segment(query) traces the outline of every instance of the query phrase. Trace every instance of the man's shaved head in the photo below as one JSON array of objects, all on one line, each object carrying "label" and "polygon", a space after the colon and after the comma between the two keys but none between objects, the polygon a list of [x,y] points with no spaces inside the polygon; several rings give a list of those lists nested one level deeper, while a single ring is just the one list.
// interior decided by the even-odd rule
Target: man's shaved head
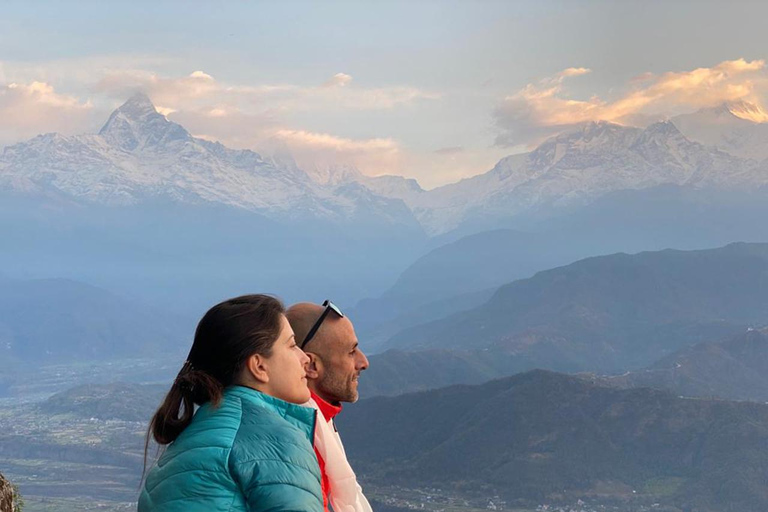
[{"label": "man's shaved head", "polygon": [[[307,370],[308,384],[311,390],[329,403],[354,402],[358,397],[357,389],[359,373],[368,368],[368,360],[358,346],[358,341],[352,324],[349,319],[340,317],[333,312],[329,312],[312,338],[303,348],[311,360]],[[306,302],[293,305],[286,311],[286,316],[295,334],[297,344],[301,346],[309,332],[325,310],[324,306]]]},{"label": "man's shaved head", "polygon": [[[317,304],[306,302],[302,302],[291,306],[286,312],[286,316],[294,332],[297,344],[301,346],[309,331],[322,314],[325,308]],[[313,338],[312,343],[316,342],[319,332]]]}]

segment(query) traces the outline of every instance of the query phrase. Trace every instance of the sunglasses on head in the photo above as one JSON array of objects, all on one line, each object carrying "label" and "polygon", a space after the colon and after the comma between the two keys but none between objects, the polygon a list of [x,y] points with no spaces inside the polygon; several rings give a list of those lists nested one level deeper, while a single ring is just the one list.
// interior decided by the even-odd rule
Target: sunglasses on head
[{"label": "sunglasses on head", "polygon": [[329,300],[325,300],[322,305],[324,310],[307,334],[300,346],[302,350],[315,335],[319,329],[322,323],[331,311],[338,315],[340,318],[344,318],[344,315],[338,307]]}]

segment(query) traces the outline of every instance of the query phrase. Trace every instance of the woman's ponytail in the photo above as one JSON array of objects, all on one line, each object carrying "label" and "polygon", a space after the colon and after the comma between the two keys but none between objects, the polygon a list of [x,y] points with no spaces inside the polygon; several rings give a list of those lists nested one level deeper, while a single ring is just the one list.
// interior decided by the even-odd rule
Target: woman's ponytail
[{"label": "woman's ponytail", "polygon": [[195,404],[202,404],[210,402],[217,406],[222,396],[223,386],[219,381],[202,371],[195,369],[190,362],[186,361],[173,383],[163,402],[154,415],[150,423],[149,429],[155,441],[161,445],[171,444],[189,424],[193,418]]},{"label": "woman's ponytail", "polygon": [[174,441],[191,422],[193,417],[195,404],[202,404],[210,402],[214,405],[218,405],[222,397],[223,387],[220,382],[205,372],[195,369],[188,359],[178,374],[162,403],[151,419],[145,439],[144,458],[142,477],[146,471],[147,454],[151,435],[158,445],[167,445]]}]

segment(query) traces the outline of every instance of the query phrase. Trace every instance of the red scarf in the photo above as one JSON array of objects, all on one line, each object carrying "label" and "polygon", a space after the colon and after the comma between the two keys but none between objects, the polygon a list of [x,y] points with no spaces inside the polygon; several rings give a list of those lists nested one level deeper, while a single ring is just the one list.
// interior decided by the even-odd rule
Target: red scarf
[{"label": "red scarf", "polygon": [[[326,422],[330,422],[342,409],[342,405],[334,405],[326,401],[311,391],[311,396],[318,406]],[[315,448],[315,450],[321,474],[321,483],[323,498],[325,512],[329,512],[328,503],[329,482],[325,470],[325,463],[322,457]]]}]

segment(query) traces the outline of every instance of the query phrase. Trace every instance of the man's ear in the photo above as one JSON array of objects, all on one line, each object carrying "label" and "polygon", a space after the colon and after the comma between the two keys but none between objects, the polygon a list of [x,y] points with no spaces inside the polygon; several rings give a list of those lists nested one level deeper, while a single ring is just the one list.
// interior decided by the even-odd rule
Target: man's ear
[{"label": "man's ear", "polygon": [[314,353],[310,352],[306,352],[306,354],[309,358],[309,362],[306,367],[306,372],[308,379],[318,379],[322,371],[322,360]]},{"label": "man's ear", "polygon": [[254,354],[247,359],[245,370],[258,384],[267,384],[269,381],[269,377],[268,366],[265,358],[259,354]]}]

